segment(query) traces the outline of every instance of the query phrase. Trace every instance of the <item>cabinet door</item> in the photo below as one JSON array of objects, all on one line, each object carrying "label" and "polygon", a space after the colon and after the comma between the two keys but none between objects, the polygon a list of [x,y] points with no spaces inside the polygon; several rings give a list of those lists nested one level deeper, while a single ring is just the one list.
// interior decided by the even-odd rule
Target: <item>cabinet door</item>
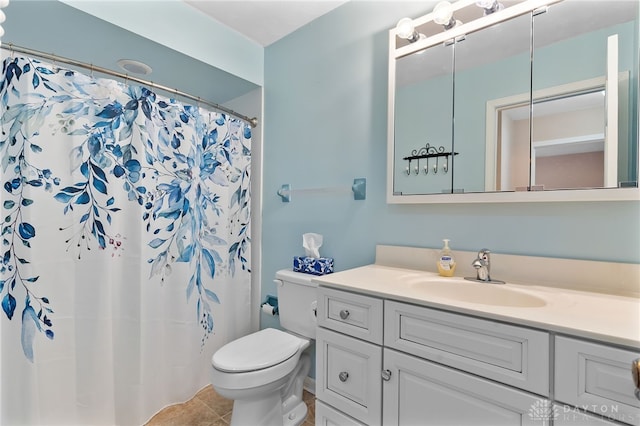
[{"label": "cabinet door", "polygon": [[640,401],[634,397],[634,385],[631,373],[631,362],[640,356],[636,350],[628,350],[562,336],[557,336],[555,347],[555,399],[562,402],[623,422],[634,425],[640,424]]},{"label": "cabinet door", "polygon": [[319,401],[316,401],[315,414],[315,426],[365,426],[364,424],[350,417],[330,406]]},{"label": "cabinet door", "polygon": [[553,426],[617,426],[618,424],[595,416],[584,413],[577,409],[577,408],[565,405],[554,405],[554,419]]},{"label": "cabinet door", "polygon": [[382,347],[321,328],[318,328],[316,339],[316,360],[317,364],[316,391],[317,398],[362,422],[371,425],[380,425],[381,413],[382,380],[381,376],[382,356]]},{"label": "cabinet door", "polygon": [[548,425],[552,407],[550,401],[512,388],[428,361],[388,349],[384,349],[384,368],[390,372],[390,379],[383,384],[383,425],[388,426],[397,425],[412,426],[416,425],[453,426]]}]

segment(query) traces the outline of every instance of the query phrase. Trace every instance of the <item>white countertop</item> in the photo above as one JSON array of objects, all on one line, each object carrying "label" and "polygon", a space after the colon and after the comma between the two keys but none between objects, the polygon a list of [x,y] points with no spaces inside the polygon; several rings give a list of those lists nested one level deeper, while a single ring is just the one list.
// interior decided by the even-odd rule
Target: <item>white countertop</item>
[{"label": "white countertop", "polygon": [[[492,319],[597,340],[608,343],[640,349],[640,299],[636,298],[532,285],[500,284],[490,284],[467,281],[460,277],[446,278],[435,273],[373,264],[327,275],[315,277],[313,280],[322,286],[351,291],[363,294]],[[488,303],[476,303],[430,293],[429,288],[439,289],[437,286],[487,286],[487,291],[495,291],[489,287],[497,286],[520,294],[525,293],[543,300],[542,306],[528,307],[518,307],[489,304],[491,297],[485,299]],[[483,291],[484,287],[478,287],[477,291]]]}]

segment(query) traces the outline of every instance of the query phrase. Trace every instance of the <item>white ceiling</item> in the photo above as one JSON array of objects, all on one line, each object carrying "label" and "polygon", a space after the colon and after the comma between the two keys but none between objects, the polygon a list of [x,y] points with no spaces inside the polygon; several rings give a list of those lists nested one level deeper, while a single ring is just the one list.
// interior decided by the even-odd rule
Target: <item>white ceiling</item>
[{"label": "white ceiling", "polygon": [[265,47],[348,1],[340,1],[326,0],[322,1],[294,0],[271,1],[265,0],[182,0],[187,4],[201,11],[220,23],[235,30],[261,45]]}]

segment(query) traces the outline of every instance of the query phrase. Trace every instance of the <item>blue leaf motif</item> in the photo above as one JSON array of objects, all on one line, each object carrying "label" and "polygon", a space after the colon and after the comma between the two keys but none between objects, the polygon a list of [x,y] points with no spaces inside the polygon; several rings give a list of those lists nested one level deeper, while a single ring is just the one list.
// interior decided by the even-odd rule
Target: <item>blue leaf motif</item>
[{"label": "blue leaf motif", "polygon": [[82,191],[82,188],[74,186],[70,186],[63,188],[61,191],[68,194],[74,194]]},{"label": "blue leaf motif", "polygon": [[178,259],[176,259],[176,262],[186,262],[186,263],[190,262],[193,256],[194,252],[194,244],[190,244],[182,250]]},{"label": "blue leaf motif", "polygon": [[22,313],[22,327],[21,340],[23,352],[29,361],[33,362],[33,342],[36,330],[41,330],[37,316],[32,307],[28,303]]},{"label": "blue leaf motif", "polygon": [[73,197],[74,196],[61,192],[54,196],[54,200],[55,199],[60,202],[64,203],[68,203]]},{"label": "blue leaf motif", "polygon": [[7,293],[4,297],[2,301],[2,307],[9,320],[11,320],[13,316],[16,306],[16,301],[14,297],[9,293]]},{"label": "blue leaf motif", "polygon": [[141,170],[141,166],[138,160],[132,159],[128,161],[124,164],[124,165],[127,170],[131,172],[137,172]]},{"label": "blue leaf motif", "polygon": [[92,162],[90,163],[93,173],[94,173],[102,180],[106,182],[108,181],[106,175],[102,169],[93,163]]},{"label": "blue leaf motif", "polygon": [[107,189],[105,183],[101,180],[97,178],[94,178],[93,181],[93,185],[95,189],[104,194],[107,194]]},{"label": "blue leaf motif", "polygon": [[26,240],[34,237],[35,235],[35,228],[30,224],[26,222],[24,222],[19,224],[18,230],[21,237]]},{"label": "blue leaf motif", "polygon": [[71,167],[72,170],[75,170],[83,164],[83,150],[82,145],[81,145],[72,149],[69,155],[70,159]]},{"label": "blue leaf motif", "polygon": [[215,274],[215,264],[213,256],[209,251],[210,250],[203,249],[202,252],[204,258],[206,262],[205,264],[207,265],[208,269],[209,275],[213,278]]},{"label": "blue leaf motif", "polygon": [[149,242],[149,246],[155,249],[156,248],[160,247],[166,240],[158,238],[156,238]]},{"label": "blue leaf motif", "polygon": [[39,73],[43,74],[52,75],[54,74],[53,71],[45,67],[39,66],[40,67],[36,67],[36,69]]},{"label": "blue leaf motif", "polygon": [[90,197],[87,192],[84,192],[76,199],[75,204],[85,204],[89,203],[90,199]]},{"label": "blue leaf motif", "polygon": [[125,174],[125,169],[121,166],[120,165],[116,165],[113,170],[114,175],[118,178]]},{"label": "blue leaf motif", "polygon": [[205,288],[205,293],[208,299],[215,303],[220,303],[219,299],[216,294],[212,291],[208,289]]},{"label": "blue leaf motif", "polygon": [[83,162],[80,167],[81,172],[84,177],[88,179],[89,177],[89,172],[87,162]]},{"label": "blue leaf motif", "polygon": [[115,101],[115,102],[106,106],[100,113],[96,114],[98,116],[102,118],[106,118],[108,119],[113,118],[122,114],[122,106],[119,102]]}]

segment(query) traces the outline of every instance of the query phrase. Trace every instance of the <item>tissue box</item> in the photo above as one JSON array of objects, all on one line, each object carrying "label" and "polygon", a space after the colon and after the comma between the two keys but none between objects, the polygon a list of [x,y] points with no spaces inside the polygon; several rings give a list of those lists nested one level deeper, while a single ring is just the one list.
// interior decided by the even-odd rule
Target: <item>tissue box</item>
[{"label": "tissue box", "polygon": [[293,271],[317,275],[325,275],[333,272],[334,264],[333,258],[327,258],[323,257],[317,258],[306,256],[295,256],[293,259]]}]

